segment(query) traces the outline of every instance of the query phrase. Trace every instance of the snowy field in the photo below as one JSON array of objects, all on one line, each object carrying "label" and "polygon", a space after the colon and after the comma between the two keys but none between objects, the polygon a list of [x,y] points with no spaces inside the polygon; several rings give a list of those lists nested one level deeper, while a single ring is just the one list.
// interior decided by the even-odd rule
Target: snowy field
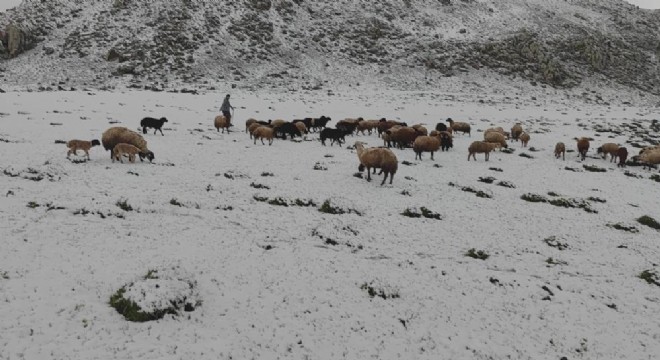
[{"label": "snowy field", "polygon": [[[643,271],[660,271],[660,232],[635,221],[644,214],[660,220],[660,184],[651,178],[659,172],[635,167],[621,168],[596,156],[595,148],[606,142],[658,140],[658,131],[649,130],[658,113],[656,108],[595,105],[560,100],[519,100],[498,96],[457,96],[446,93],[349,93],[333,95],[231,93],[236,112],[234,132],[218,134],[212,124],[224,93],[196,95],[167,93],[79,91],[75,92],[8,92],[0,95],[0,240],[0,359],[572,359],[657,359],[660,352],[660,287],[638,278]],[[345,146],[321,146],[316,133],[299,142],[276,140],[272,146],[255,145],[243,131],[246,118],[289,119],[331,115],[331,126],[344,117],[401,119],[409,124],[425,123],[430,130],[448,117],[473,124],[472,136],[456,135],[453,150],[416,161],[412,150],[395,150],[400,165],[392,185],[379,186],[381,175],[370,182],[355,176],[359,161],[350,146],[358,139],[372,146],[383,145],[377,135],[348,137]],[[145,323],[128,322],[108,304],[115,291],[151,272],[175,268],[196,282],[202,304],[193,311]],[[144,135],[156,157],[154,163],[113,163],[101,146],[91,149],[91,162],[67,161],[67,147],[56,140],[100,139],[102,132],[113,125],[137,129],[143,116],[168,117],[163,135]],[[509,128],[517,121],[532,135],[528,149],[512,142],[513,153],[492,152],[489,160],[467,161],[467,146],[490,126]],[[563,140],[572,151],[579,135],[595,138],[584,163],[571,151],[564,161],[553,158],[554,143]],[[523,201],[520,196],[530,193],[553,198],[573,199],[590,210]],[[441,219],[403,217],[404,210],[418,211],[422,206],[440,215]],[[348,213],[328,214],[317,211],[326,200]],[[470,249],[490,255],[484,260],[465,256]],[[262,199],[279,199],[291,206],[272,205]],[[584,164],[600,167],[605,172],[588,172]],[[131,212],[118,207],[118,201],[131,205]],[[626,144],[631,155],[640,150]],[[612,228],[617,223],[632,231]],[[468,187],[489,197],[465,191]],[[297,201],[316,206],[294,206]]]}]

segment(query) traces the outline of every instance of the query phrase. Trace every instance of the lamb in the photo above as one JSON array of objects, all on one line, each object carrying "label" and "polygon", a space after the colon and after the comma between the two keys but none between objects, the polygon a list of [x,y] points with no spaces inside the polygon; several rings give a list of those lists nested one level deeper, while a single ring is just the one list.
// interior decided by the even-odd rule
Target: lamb
[{"label": "lamb", "polygon": [[618,157],[619,161],[617,167],[625,167],[627,158],[628,156],[628,152],[626,148],[624,147],[619,147],[617,150],[616,156]]},{"label": "lamb", "polygon": [[511,138],[515,141],[516,141],[520,138],[519,137],[523,131],[522,127],[520,123],[517,123],[512,127],[511,132]]},{"label": "lamb", "polygon": [[265,144],[263,140],[265,137],[269,142],[269,146],[271,146],[273,142],[275,131],[273,128],[266,126],[261,126],[254,130],[255,131],[251,134],[254,138],[254,143],[256,146],[256,142],[259,138],[264,146]]},{"label": "lamb", "polygon": [[90,158],[89,151],[92,147],[100,145],[99,140],[95,139],[90,141],[80,140],[74,139],[67,142],[68,151],[67,154],[67,159],[69,159],[71,154],[77,155],[77,150],[83,150],[86,154],[88,161]]},{"label": "lamb", "polygon": [[222,133],[224,133],[226,128],[228,134],[230,132],[229,128],[232,126],[229,121],[228,122],[224,115],[219,115],[215,117],[214,121],[214,125],[217,131],[220,131],[220,128],[222,128]]},{"label": "lamb", "polygon": [[139,155],[141,151],[140,149],[133,145],[124,143],[119,143],[113,148],[112,153],[112,162],[116,162],[114,161],[117,160],[123,163],[122,156],[128,156],[129,162],[134,163],[136,154]]},{"label": "lamb", "polygon": [[147,128],[155,128],[154,135],[159,131],[161,132],[161,135],[165,136],[164,135],[162,131],[162,127],[164,123],[169,121],[164,117],[162,117],[159,119],[154,118],[150,117],[146,117],[141,120],[140,125],[143,129],[143,134],[147,134]]},{"label": "lamb", "polygon": [[385,174],[382,183],[381,181],[381,186],[384,184],[389,174],[390,176],[390,184],[392,184],[394,174],[397,172],[398,166],[398,161],[395,154],[390,150],[386,148],[364,148],[364,143],[357,141],[355,147],[360,164],[358,170],[363,171],[365,167],[367,170],[367,180],[372,181],[370,176],[372,167],[374,170],[374,174],[376,168],[381,168],[381,173]]},{"label": "lamb", "polygon": [[449,128],[451,128],[453,132],[458,132],[467,133],[470,137],[471,135],[471,128],[470,124],[463,122],[456,122],[450,118],[449,118],[445,121],[450,124]]},{"label": "lamb", "polygon": [[606,160],[608,153],[611,157],[610,162],[613,162],[617,152],[620,146],[614,143],[606,143],[596,149],[598,154],[603,154],[603,159]]},{"label": "lamb", "polygon": [[[155,159],[154,153],[147,148],[147,143],[141,135],[124,127],[112,127],[103,132],[101,141],[105,150],[112,151],[116,145],[122,143],[132,144],[141,150],[139,154],[141,162],[145,157],[151,162]],[[112,158],[112,152],[111,153],[111,160]]]},{"label": "lamb", "polygon": [[469,162],[471,155],[476,162],[476,153],[485,153],[485,161],[489,161],[489,153],[495,149],[502,146],[500,143],[494,143],[479,141],[475,141],[469,146],[468,151],[469,151],[468,160]]},{"label": "lamb", "polygon": [[589,138],[584,137],[580,137],[582,138],[577,139],[577,146],[579,155],[581,156],[581,160],[585,160],[590,144]]},{"label": "lamb", "polygon": [[518,137],[521,142],[523,147],[527,147],[528,143],[530,139],[530,135],[528,133],[523,131]]},{"label": "lamb", "polygon": [[413,149],[416,155],[415,160],[419,157],[419,160],[422,160],[422,152],[431,152],[431,160],[434,160],[434,152],[438,151],[441,145],[440,135],[439,132],[437,136],[420,136],[415,139],[413,145]]},{"label": "lamb", "polygon": [[555,147],[554,154],[557,160],[560,156],[561,155],[563,160],[565,160],[565,151],[566,153],[565,144],[562,142],[558,142]]},{"label": "lamb", "polygon": [[484,133],[484,141],[490,143],[496,143],[500,145],[500,146],[504,148],[508,148],[507,142],[506,141],[505,136],[500,133],[496,132],[486,132],[488,133]]}]

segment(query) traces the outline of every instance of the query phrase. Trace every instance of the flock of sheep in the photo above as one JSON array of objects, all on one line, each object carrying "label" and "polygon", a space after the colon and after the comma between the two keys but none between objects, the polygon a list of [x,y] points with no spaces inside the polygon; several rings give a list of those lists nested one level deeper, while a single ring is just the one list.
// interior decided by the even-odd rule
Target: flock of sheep
[{"label": "flock of sheep", "polygon": [[[435,151],[447,151],[453,147],[453,137],[456,132],[471,136],[471,124],[464,122],[457,122],[450,118],[446,120],[447,124],[441,122],[430,132],[421,124],[409,126],[405,123],[392,120],[365,120],[361,118],[339,120],[334,128],[327,127],[330,117],[322,116],[318,118],[307,118],[290,121],[280,120],[259,121],[252,118],[247,120],[245,124],[246,131],[254,141],[254,145],[259,139],[264,146],[266,140],[271,146],[275,138],[293,138],[318,131],[321,144],[326,146],[326,140],[330,140],[330,145],[345,143],[347,135],[377,133],[384,143],[382,147],[365,148],[365,143],[358,141],[354,143],[360,165],[359,170],[367,169],[367,179],[371,180],[371,171],[381,170],[380,174],[384,173],[383,186],[389,174],[391,184],[398,167],[398,159],[390,148],[395,147],[401,149],[412,148],[416,155],[415,159],[421,159],[424,152],[430,152],[432,161]],[[138,133],[123,127],[112,127],[104,132],[101,141],[72,140],[67,143],[68,149],[67,158],[79,150],[83,150],[89,160],[89,149],[102,143],[105,149],[111,151],[111,160],[123,162],[123,157],[128,157],[130,162],[134,162],[137,154],[142,162],[145,157],[151,162],[154,158],[154,153],[148,149],[146,140]],[[520,123],[516,123],[508,133],[501,127],[489,128],[483,132],[484,141],[473,141],[468,148],[468,162],[471,158],[476,161],[476,154],[483,153],[487,162],[491,151],[508,147],[507,140],[520,141],[523,147],[527,147],[531,137],[523,128]],[[606,143],[597,149],[597,154],[602,154],[604,159],[610,154],[610,163],[617,159],[619,167],[625,166],[628,155],[627,149],[613,143]],[[660,163],[660,145],[643,148],[634,160],[648,167]],[[145,135],[148,128],[153,128],[156,135],[159,130],[163,136],[162,127],[167,120],[165,117],[158,119],[148,117],[143,119],[140,124]],[[591,138],[575,138],[579,155],[584,160],[589,149]],[[217,131],[228,132],[233,125],[221,115],[214,118],[214,125]],[[554,152],[555,157],[565,159],[566,145],[562,142],[557,142]]]}]

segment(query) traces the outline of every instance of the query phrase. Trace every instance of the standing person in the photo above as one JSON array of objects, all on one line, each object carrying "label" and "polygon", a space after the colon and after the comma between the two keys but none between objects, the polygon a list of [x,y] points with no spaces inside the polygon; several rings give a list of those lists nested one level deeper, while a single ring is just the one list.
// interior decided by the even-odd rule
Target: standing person
[{"label": "standing person", "polygon": [[231,126],[231,114],[230,109],[232,110],[235,108],[230,104],[229,100],[230,96],[228,93],[225,97],[220,109],[226,119],[228,127],[229,126]]}]

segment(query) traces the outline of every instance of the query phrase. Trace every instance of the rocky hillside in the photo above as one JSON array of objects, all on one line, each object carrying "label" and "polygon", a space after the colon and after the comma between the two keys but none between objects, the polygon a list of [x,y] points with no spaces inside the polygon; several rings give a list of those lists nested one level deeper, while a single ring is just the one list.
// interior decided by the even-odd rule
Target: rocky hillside
[{"label": "rocky hillside", "polygon": [[498,74],[535,84],[564,88],[574,87],[586,79],[627,86],[659,95],[660,11],[641,10],[620,0],[345,0],[323,1],[297,0],[54,0],[46,1],[26,0],[17,8],[0,15],[0,29],[5,29],[0,55],[0,78],[8,84],[123,86],[162,88],[181,87],[204,88],[230,83],[240,87],[272,87],[298,89],[319,89],[331,84],[371,82],[403,88],[417,88],[429,86],[445,77],[477,72]]}]

